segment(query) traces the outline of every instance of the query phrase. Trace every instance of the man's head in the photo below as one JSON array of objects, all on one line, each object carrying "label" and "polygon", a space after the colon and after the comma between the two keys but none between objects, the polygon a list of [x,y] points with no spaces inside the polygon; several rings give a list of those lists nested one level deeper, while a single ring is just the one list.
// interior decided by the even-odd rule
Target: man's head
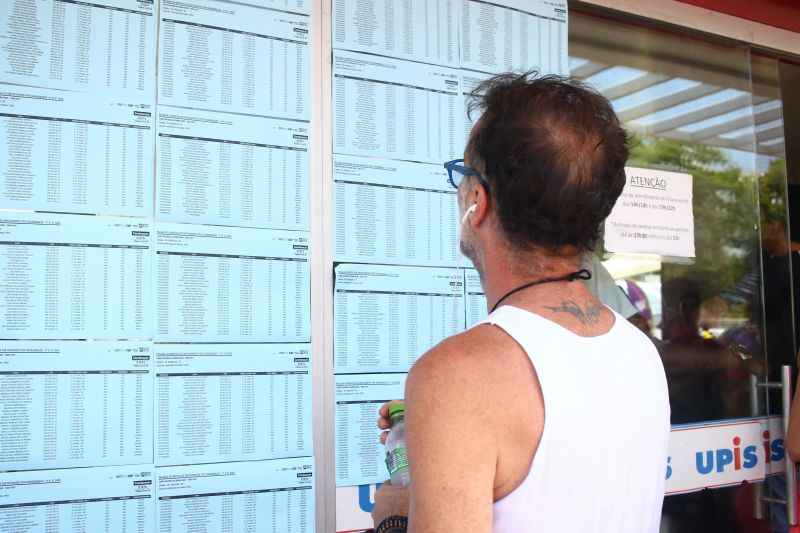
[{"label": "man's head", "polygon": [[763,250],[775,257],[786,257],[791,251],[791,244],[785,219],[779,214],[766,214],[762,216],[761,229],[761,245]]},{"label": "man's head", "polygon": [[459,204],[463,218],[461,244],[462,251],[482,272],[490,248],[504,247],[509,256],[529,259],[533,256],[577,258],[583,251],[594,249],[604,219],[608,216],[625,183],[624,166],[628,157],[627,136],[607,99],[577,81],[563,77],[504,74],[487,80],[473,92],[470,113],[478,109],[482,114],[472,130],[465,155],[466,164],[480,172],[484,181],[473,176],[463,180],[459,188]]}]

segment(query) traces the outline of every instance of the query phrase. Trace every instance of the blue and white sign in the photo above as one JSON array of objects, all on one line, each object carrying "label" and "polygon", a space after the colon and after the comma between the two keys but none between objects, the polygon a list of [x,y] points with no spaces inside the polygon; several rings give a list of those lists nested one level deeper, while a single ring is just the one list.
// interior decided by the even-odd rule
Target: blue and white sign
[{"label": "blue and white sign", "polygon": [[666,471],[666,495],[697,491],[706,488],[716,488],[748,482],[757,482],[772,474],[783,472],[785,456],[782,422],[780,417],[763,417],[688,426],[674,427],[671,434],[669,459]]},{"label": "blue and white sign", "polygon": [[[770,475],[783,472],[785,458],[784,435],[781,418],[776,416],[744,419],[672,427],[669,457],[665,470],[667,478],[665,492],[666,496],[697,491],[707,488],[719,488],[749,482],[758,482]],[[337,488],[337,533],[349,533],[363,530],[373,527],[370,514],[374,505],[374,495],[380,484]]]}]

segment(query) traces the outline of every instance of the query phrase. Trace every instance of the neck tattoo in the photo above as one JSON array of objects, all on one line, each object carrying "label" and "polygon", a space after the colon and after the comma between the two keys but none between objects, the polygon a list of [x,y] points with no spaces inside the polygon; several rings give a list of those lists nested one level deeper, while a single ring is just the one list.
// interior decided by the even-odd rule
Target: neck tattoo
[{"label": "neck tattoo", "polygon": [[511,290],[501,297],[494,305],[490,311],[490,314],[498,308],[502,302],[512,295],[518,292],[533,286],[558,282],[572,282],[578,280],[587,280],[591,279],[591,271],[584,269],[562,276],[537,280],[526,283]]},{"label": "neck tattoo", "polygon": [[558,306],[543,306],[547,309],[555,313],[566,313],[571,315],[574,317],[584,325],[596,325],[600,319],[602,308],[601,306],[594,305],[590,305],[584,310],[573,300],[565,300]]}]

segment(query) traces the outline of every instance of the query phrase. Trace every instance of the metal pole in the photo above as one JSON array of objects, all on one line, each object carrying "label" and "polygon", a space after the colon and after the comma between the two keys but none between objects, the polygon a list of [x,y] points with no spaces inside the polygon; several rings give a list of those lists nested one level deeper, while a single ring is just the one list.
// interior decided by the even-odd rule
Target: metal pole
[{"label": "metal pole", "polygon": [[752,417],[756,417],[761,415],[759,407],[758,384],[758,377],[752,373],[749,377],[750,387],[750,408]]},{"label": "metal pole", "polygon": [[[755,520],[764,520],[764,508],[763,501],[764,481],[754,484],[753,489],[753,511]],[[756,375],[750,374],[750,402],[751,416],[755,417],[760,416],[758,378]]]},{"label": "metal pole", "polygon": [[[791,459],[787,452],[785,455],[785,475],[787,487],[786,494],[786,503],[787,517],[789,525],[793,526],[797,525],[797,480],[795,463]],[[785,364],[782,368],[781,384],[782,388],[783,420],[784,437],[788,437],[788,429],[790,413],[792,401],[792,367]]]}]

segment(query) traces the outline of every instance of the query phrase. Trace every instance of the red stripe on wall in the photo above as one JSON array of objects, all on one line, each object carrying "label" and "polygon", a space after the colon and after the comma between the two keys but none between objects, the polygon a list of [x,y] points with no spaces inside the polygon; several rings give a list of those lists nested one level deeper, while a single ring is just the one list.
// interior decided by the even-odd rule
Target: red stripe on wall
[{"label": "red stripe on wall", "polygon": [[678,0],[682,2],[697,6],[779,28],[800,33],[800,0],[752,0],[748,1],[732,0]]}]

